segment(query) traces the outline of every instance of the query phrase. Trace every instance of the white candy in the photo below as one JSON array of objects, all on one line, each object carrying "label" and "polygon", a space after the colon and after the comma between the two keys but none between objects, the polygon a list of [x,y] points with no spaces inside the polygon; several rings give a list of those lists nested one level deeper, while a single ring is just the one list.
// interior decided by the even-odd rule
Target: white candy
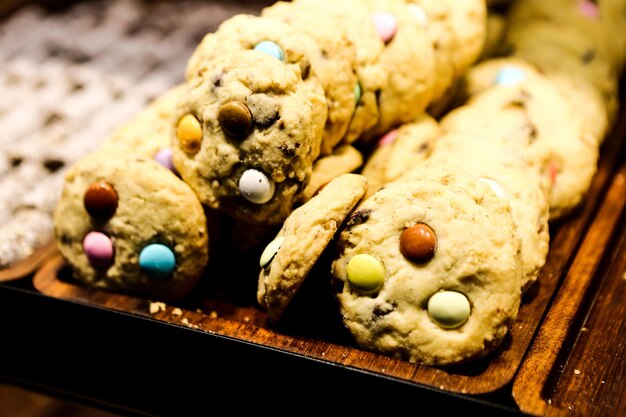
[{"label": "white candy", "polygon": [[492,179],[486,178],[483,177],[478,180],[479,181],[486,183],[498,197],[504,197],[505,195],[504,191],[501,186],[498,182]]},{"label": "white candy", "polygon": [[270,200],[274,194],[275,188],[275,184],[261,172],[254,169],[247,169],[242,175],[239,181],[239,188],[244,198],[251,202],[258,204],[263,204]]},{"label": "white candy", "polygon": [[265,268],[269,265],[280,248],[285,238],[281,236],[276,238],[268,244],[262,253],[260,259],[260,267]]}]

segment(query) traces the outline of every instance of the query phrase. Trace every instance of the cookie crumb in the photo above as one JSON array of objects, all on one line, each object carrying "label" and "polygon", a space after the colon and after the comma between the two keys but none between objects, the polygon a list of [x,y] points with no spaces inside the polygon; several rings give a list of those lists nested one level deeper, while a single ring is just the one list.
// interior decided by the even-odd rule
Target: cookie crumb
[{"label": "cookie crumb", "polygon": [[575,369],[574,372],[575,375],[577,375],[581,374],[581,371],[577,369]]},{"label": "cookie crumb", "polygon": [[165,311],[166,307],[166,304],[162,302],[150,302],[149,309],[150,314],[155,314],[160,311]]},{"label": "cookie crumb", "polygon": [[216,318],[218,317],[218,313],[214,310],[210,312],[209,315],[210,318]]},{"label": "cookie crumb", "polygon": [[172,315],[178,316],[182,315],[182,310],[179,308],[174,308],[172,311]]}]

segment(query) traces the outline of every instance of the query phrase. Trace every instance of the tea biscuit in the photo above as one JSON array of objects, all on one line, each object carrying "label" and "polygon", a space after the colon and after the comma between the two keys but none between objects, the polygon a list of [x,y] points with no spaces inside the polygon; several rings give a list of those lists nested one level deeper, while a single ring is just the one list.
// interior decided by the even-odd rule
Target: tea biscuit
[{"label": "tea biscuit", "polygon": [[300,194],[309,183],[313,165],[319,154],[326,109],[325,97],[321,86],[314,93],[302,80],[300,66],[279,61],[265,53],[253,50],[242,50],[235,53],[216,57],[210,61],[202,74],[187,81],[185,93],[180,101],[174,118],[176,125],[172,130],[173,156],[174,164],[184,181],[190,185],[203,204],[226,213],[232,217],[250,223],[278,224],[286,218]]},{"label": "tea biscuit", "polygon": [[169,170],[150,158],[136,156],[111,158],[109,154],[93,153],[82,158],[68,170],[60,199],[54,213],[54,228],[57,245],[74,278],[88,286],[127,293],[155,299],[175,301],[184,297],[194,288],[208,262],[208,244],[207,221],[202,207],[191,188]]},{"label": "tea biscuit", "polygon": [[270,320],[277,322],[313,266],[331,241],[344,220],[365,194],[367,183],[365,177],[351,173],[338,176],[321,189],[317,195],[291,213],[273,241],[268,244],[261,257],[257,298],[259,303],[268,310]]},{"label": "tea biscuit", "polygon": [[332,272],[337,288],[337,298],[344,323],[360,347],[403,360],[428,365],[443,366],[462,363],[482,358],[498,347],[516,319],[521,299],[521,266],[519,242],[508,203],[498,198],[488,186],[479,182],[467,189],[434,181],[417,179],[390,183],[357,206],[338,238],[338,253],[332,264]]},{"label": "tea biscuit", "polygon": [[234,51],[252,49],[264,51],[285,62],[299,65],[305,82],[314,78],[322,84],[327,101],[327,117],[321,144],[321,153],[328,156],[344,136],[356,105],[354,91],[357,84],[357,78],[351,63],[356,59],[356,49],[351,45],[346,43],[341,51],[337,51],[330,60],[325,52],[315,40],[305,33],[279,20],[247,14],[240,14],[225,20],[215,32],[207,33],[196,49],[188,62],[186,70],[187,79],[200,74],[207,62],[220,55],[229,54]]}]

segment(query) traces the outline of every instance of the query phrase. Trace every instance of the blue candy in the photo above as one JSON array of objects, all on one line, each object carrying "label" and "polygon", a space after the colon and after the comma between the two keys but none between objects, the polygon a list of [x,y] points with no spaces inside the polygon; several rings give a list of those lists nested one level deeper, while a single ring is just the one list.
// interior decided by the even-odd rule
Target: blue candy
[{"label": "blue candy", "polygon": [[280,61],[284,61],[284,53],[281,47],[277,44],[271,41],[263,41],[255,45],[254,50],[262,52],[274,57]]},{"label": "blue candy", "polygon": [[154,243],[143,248],[139,257],[139,263],[140,269],[150,277],[157,279],[165,279],[169,277],[175,269],[176,261],[173,251],[168,247],[162,244]]},{"label": "blue candy", "polygon": [[498,85],[512,86],[524,80],[525,74],[523,70],[519,68],[513,67],[507,67],[500,70],[496,76],[495,83]]}]

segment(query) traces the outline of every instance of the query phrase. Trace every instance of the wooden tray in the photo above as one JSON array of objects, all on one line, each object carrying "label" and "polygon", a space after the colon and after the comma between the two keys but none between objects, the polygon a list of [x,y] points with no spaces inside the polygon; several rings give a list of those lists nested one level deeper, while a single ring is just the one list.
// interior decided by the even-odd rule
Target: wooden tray
[{"label": "wooden tray", "polygon": [[[238,339],[251,343],[320,360],[454,393],[473,394],[491,393],[515,382],[515,399],[531,412],[541,414],[546,405],[537,389],[543,392],[559,349],[564,344],[579,302],[592,285],[597,267],[610,242],[624,211],[624,167],[615,175],[623,161],[626,132],[626,117],[622,114],[621,121],[603,146],[601,161],[585,201],[578,211],[560,224],[551,225],[551,246],[547,261],[537,282],[524,297],[516,324],[499,350],[481,362],[468,366],[440,369],[416,365],[358,349],[331,318],[307,320],[306,308],[320,308],[302,298],[293,300],[304,306],[302,314],[292,313],[288,324],[278,328],[269,327],[266,313],[252,300],[232,298],[215,293],[198,295],[193,301],[178,305],[166,305],[135,297],[87,288],[72,281],[62,260],[58,255],[45,264],[34,276],[34,287],[47,296],[82,302],[153,318],[161,321]],[[527,360],[523,362],[537,332],[539,337]],[[545,315],[547,324],[540,328]],[[315,283],[305,282],[312,289]],[[301,292],[312,291],[304,287]]]},{"label": "wooden tray", "polygon": [[583,242],[564,279],[513,384],[512,395],[522,411],[536,415],[557,416],[562,415],[607,416],[626,416],[626,298],[626,162],[624,162],[612,181],[603,203],[588,230]]}]

